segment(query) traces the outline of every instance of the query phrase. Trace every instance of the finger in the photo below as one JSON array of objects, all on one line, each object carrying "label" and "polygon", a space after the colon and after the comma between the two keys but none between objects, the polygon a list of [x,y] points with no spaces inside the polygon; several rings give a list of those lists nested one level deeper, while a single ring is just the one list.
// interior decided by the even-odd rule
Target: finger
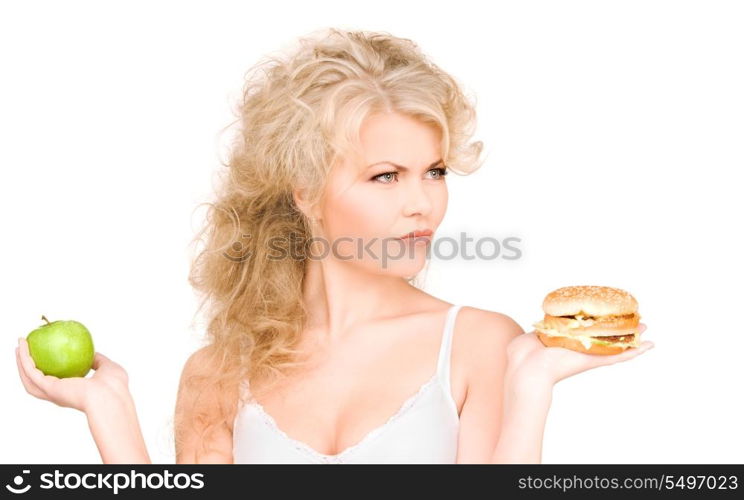
[{"label": "finger", "polygon": [[20,347],[17,347],[15,351],[16,355],[16,363],[19,375],[26,391],[34,396],[38,396],[39,394],[38,388],[35,385],[29,378],[26,374],[24,369],[22,363],[19,351]]},{"label": "finger", "polygon": [[33,370],[37,370],[35,363],[31,357],[28,349],[28,345],[24,338],[19,339],[18,351],[20,362],[24,372],[29,379],[33,380],[35,378],[32,375]]},{"label": "finger", "polygon": [[37,398],[43,398],[43,394],[33,382],[29,378],[23,369],[18,346],[16,349],[16,362],[18,370],[21,380],[26,392]]},{"label": "finger", "polygon": [[49,385],[56,377],[46,375],[36,367],[34,362],[30,355],[27,342],[25,339],[21,339],[21,344],[19,352],[23,369],[28,377],[42,392],[47,393]]},{"label": "finger", "polygon": [[646,325],[643,323],[639,323],[638,326],[638,335],[642,334],[646,329]]},{"label": "finger", "polygon": [[109,358],[102,354],[98,352],[96,352],[94,356],[92,367],[94,370],[98,370],[104,362],[105,363],[110,363],[111,361]]},{"label": "finger", "polygon": [[92,365],[92,369],[97,370],[99,369],[101,364],[103,360],[103,355],[99,354],[101,353],[95,352],[94,357]]},{"label": "finger", "polygon": [[618,354],[607,356],[606,357],[607,364],[613,364],[619,362],[627,361],[636,357],[646,352],[654,347],[654,343],[650,341],[643,341],[638,347],[626,349],[624,352]]},{"label": "finger", "polygon": [[655,347],[655,343],[651,341],[643,341],[638,347],[633,349],[629,349],[629,350],[633,350],[638,352],[640,354],[649,350]]}]

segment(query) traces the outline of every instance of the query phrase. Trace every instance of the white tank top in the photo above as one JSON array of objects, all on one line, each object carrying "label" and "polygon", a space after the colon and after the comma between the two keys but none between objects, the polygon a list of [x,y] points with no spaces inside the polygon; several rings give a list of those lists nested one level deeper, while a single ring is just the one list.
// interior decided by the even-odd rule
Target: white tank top
[{"label": "white tank top", "polygon": [[[441,340],[436,373],[400,406],[399,410],[382,425],[372,430],[357,443],[334,455],[323,454],[303,442],[293,439],[280,429],[272,418],[255,399],[238,407],[233,429],[233,463],[279,464],[319,463],[324,464],[355,463],[455,463],[456,459],[459,424],[459,417],[456,404],[451,394],[450,377],[450,362],[453,330],[456,317],[461,305],[454,305],[448,310]],[[248,394],[248,384],[244,382],[241,387],[244,395]]]}]

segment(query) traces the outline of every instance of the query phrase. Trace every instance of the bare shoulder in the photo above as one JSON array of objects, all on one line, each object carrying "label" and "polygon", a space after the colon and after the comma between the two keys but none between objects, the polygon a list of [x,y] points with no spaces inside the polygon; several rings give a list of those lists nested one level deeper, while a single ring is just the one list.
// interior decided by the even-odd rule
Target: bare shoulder
[{"label": "bare shoulder", "polygon": [[196,350],[187,358],[182,371],[182,378],[195,375],[204,374],[208,369],[207,364],[213,352],[213,346],[207,345]]},{"label": "bare shoulder", "polygon": [[210,375],[212,358],[214,351],[213,346],[209,345],[198,349],[188,357],[183,366],[179,383],[179,395],[189,395],[195,391],[199,391],[204,388],[203,385],[206,378]]},{"label": "bare shoulder", "polygon": [[198,349],[188,356],[183,366],[182,375],[186,372],[190,372],[195,370],[197,368],[200,361],[204,361],[207,357],[207,354],[211,346],[205,346]]},{"label": "bare shoulder", "polygon": [[[214,376],[215,356],[215,351],[213,346],[209,345],[200,348],[191,354],[184,364],[179,383],[179,396],[183,396],[187,401],[199,396],[199,401],[200,410],[206,409],[201,407],[203,402],[207,402],[211,404],[218,403],[223,407],[232,405],[231,395],[218,393],[220,391],[215,391],[211,385]],[[215,411],[218,407],[216,406],[210,406]]]},{"label": "bare shoulder", "polygon": [[486,348],[490,346],[492,348],[498,348],[505,343],[509,343],[512,339],[524,333],[524,329],[511,317],[503,313],[481,309],[469,306],[463,306],[460,313],[462,317],[458,322],[460,328],[467,332],[465,336],[471,347],[475,348],[479,347]]},{"label": "bare shoulder", "polygon": [[[230,404],[224,397],[208,387],[208,377],[211,364],[212,346],[205,346],[192,353],[184,364],[179,383],[174,419],[174,424],[176,451],[176,463],[232,463],[232,430],[229,425],[230,418],[220,410]],[[208,434],[203,434],[208,425],[211,430]]]},{"label": "bare shoulder", "polygon": [[461,352],[466,353],[467,379],[479,378],[483,377],[485,371],[493,373],[494,369],[505,368],[507,346],[516,337],[524,333],[524,329],[511,317],[503,313],[467,306],[463,306],[457,322],[457,327],[462,348]]}]

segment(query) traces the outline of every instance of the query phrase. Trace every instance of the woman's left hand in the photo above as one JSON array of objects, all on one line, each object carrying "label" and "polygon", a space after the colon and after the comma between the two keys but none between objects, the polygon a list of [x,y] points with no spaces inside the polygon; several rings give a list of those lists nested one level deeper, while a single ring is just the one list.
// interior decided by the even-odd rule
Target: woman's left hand
[{"label": "woman's left hand", "polygon": [[[514,338],[509,344],[507,352],[508,356],[507,370],[511,377],[526,378],[532,381],[539,381],[552,385],[566,378],[593,368],[630,360],[652,348],[654,344],[650,341],[643,341],[639,347],[627,349],[621,353],[612,355],[600,355],[583,353],[560,347],[547,347],[542,344],[534,331]],[[639,323],[639,336],[646,328],[645,324]]]}]

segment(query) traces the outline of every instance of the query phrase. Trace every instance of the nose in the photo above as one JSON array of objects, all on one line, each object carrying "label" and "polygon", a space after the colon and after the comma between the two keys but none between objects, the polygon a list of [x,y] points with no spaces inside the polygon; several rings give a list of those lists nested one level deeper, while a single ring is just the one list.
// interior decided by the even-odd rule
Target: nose
[{"label": "nose", "polygon": [[423,182],[413,180],[415,181],[408,183],[407,189],[401,191],[404,198],[403,203],[405,216],[424,215],[428,215],[432,209],[431,193],[428,193],[426,188]]}]

